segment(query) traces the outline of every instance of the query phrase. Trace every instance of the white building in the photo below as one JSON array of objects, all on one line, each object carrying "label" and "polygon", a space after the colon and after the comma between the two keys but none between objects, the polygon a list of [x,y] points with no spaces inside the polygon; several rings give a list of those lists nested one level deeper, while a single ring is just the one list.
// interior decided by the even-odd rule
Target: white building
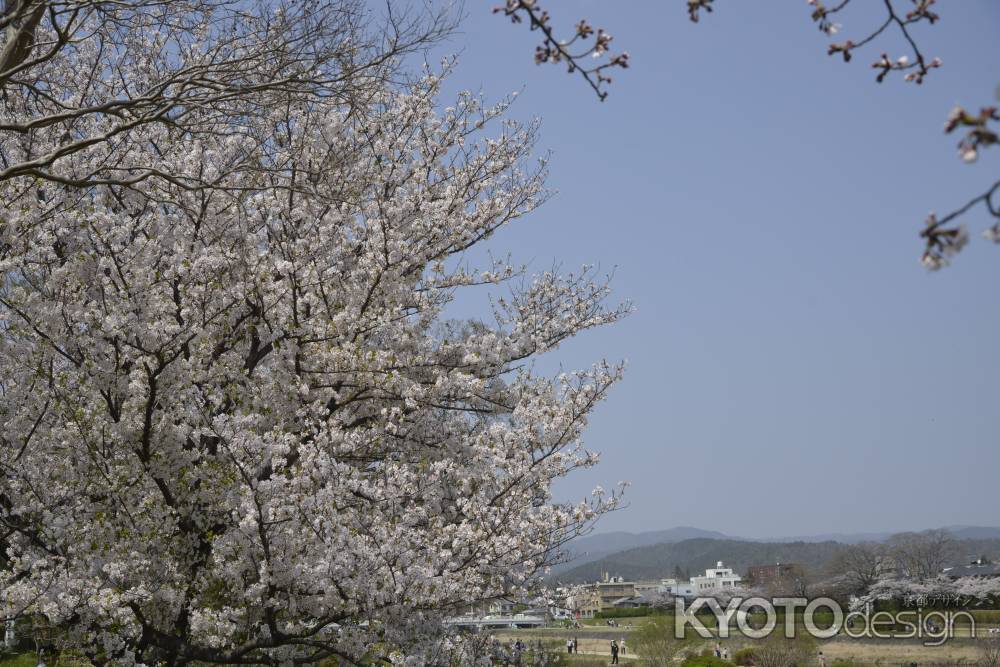
[{"label": "white building", "polygon": [[720,591],[738,587],[742,578],[730,568],[724,567],[723,561],[718,561],[715,569],[707,569],[704,576],[692,577],[689,582],[680,582],[675,579],[662,579],[659,590],[663,593],[669,593],[678,597],[695,597],[712,594]]},{"label": "white building", "polygon": [[491,602],[489,606],[489,614],[496,615],[509,615],[514,613],[515,604],[513,601],[504,599],[498,599]]}]

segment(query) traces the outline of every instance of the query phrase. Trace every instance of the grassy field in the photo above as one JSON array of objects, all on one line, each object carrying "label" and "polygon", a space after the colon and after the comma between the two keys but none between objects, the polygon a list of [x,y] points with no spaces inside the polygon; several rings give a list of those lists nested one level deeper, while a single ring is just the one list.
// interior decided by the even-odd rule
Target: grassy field
[{"label": "grassy field", "polygon": [[[819,642],[818,647],[832,664],[838,660],[855,665],[895,667],[915,663],[921,667],[941,667],[959,665],[975,665],[978,658],[977,639],[970,639],[967,628],[956,628],[957,637],[949,640],[940,646],[924,646],[921,639],[903,639],[851,638],[842,634],[832,639]],[[611,640],[625,638],[629,651],[622,661],[632,661],[639,647],[635,637],[642,624],[648,623],[650,619],[632,619],[632,630],[625,627],[609,628],[600,620],[598,625],[586,624],[581,628],[548,628],[499,631],[495,636],[502,641],[511,641],[519,638],[531,642],[541,640],[547,649],[564,654],[566,638],[577,638],[581,655],[578,660],[590,660],[592,664],[608,664]],[[734,653],[736,649],[753,643],[733,628],[730,638],[722,642]],[[704,648],[710,648],[715,642],[711,640],[704,642]]]},{"label": "grassy field", "polygon": [[[38,660],[36,654],[32,653],[27,653],[16,655],[0,652],[0,667],[36,667]],[[47,653],[45,660],[48,667],[89,667],[89,662],[80,659],[78,655],[75,656],[69,652],[65,652],[56,656]]]},{"label": "grassy field", "polygon": [[30,654],[15,656],[6,656],[0,653],[0,667],[35,667],[37,663],[37,660],[35,656]]},{"label": "grassy field", "polygon": [[[862,667],[897,667],[914,663],[922,667],[949,667],[959,665],[975,666],[978,655],[974,641],[969,639],[951,641],[939,647],[926,647],[914,640],[853,640],[840,638],[818,643],[818,647],[827,657],[830,662],[843,661]],[[595,667],[609,664],[611,635],[594,637],[594,632],[577,631],[579,655],[565,655],[566,635],[558,636],[556,632],[546,632],[542,630],[503,631],[494,635],[502,641],[542,639],[545,648],[560,656],[560,662],[571,667]],[[0,657],[0,667],[35,667],[37,660],[32,653],[19,656]],[[620,657],[623,665],[636,661],[635,646],[626,634],[628,653]],[[731,639],[724,643],[732,652],[748,642],[741,639]],[[50,660],[49,667],[69,666],[80,664],[72,660]],[[712,644],[706,641],[705,648]],[[622,639],[620,634],[614,639]]]},{"label": "grassy field", "polygon": [[860,665],[877,665],[894,666],[915,663],[922,667],[933,665],[974,665],[979,657],[975,646],[971,640],[949,642],[939,647],[925,647],[918,642],[910,641],[873,640],[867,641],[838,639],[821,643],[820,648],[831,661],[841,660]]},{"label": "grassy field", "polygon": [[[969,638],[968,628],[958,627],[956,631],[957,636],[941,646],[923,646],[920,639],[877,639],[867,638],[853,639],[842,634],[832,639],[819,642],[818,647],[828,659],[828,664],[841,661],[858,666],[898,667],[915,663],[921,667],[950,667],[956,665],[974,666],[979,656],[975,639]],[[499,641],[508,642],[519,639],[533,645],[540,640],[547,651],[560,656],[560,663],[575,667],[592,667],[609,664],[611,640],[626,640],[627,654],[620,656],[623,663],[635,662],[639,648],[637,637],[642,627],[651,622],[651,617],[619,619],[619,627],[608,627],[604,619],[589,619],[579,628],[556,627],[514,630],[506,629],[492,633]],[[35,667],[38,659],[31,653],[18,656],[0,655],[0,667]],[[739,648],[754,643],[741,635],[737,628],[732,627],[730,638],[721,641],[733,654]],[[47,658],[48,667],[80,667],[82,663],[69,654],[64,654],[61,659]],[[975,615],[979,630],[997,625],[997,612]],[[578,641],[579,655],[568,655],[565,651],[565,640],[574,638]],[[661,617],[657,620],[672,629],[672,617]],[[702,648],[710,648],[716,640],[705,640]]]},{"label": "grassy field", "polygon": [[[818,647],[827,657],[830,665],[836,661],[845,661],[861,667],[876,666],[897,667],[914,663],[922,667],[965,665],[975,665],[979,656],[974,642],[970,640],[953,641],[938,647],[923,646],[919,641],[863,640],[835,639],[819,643]],[[607,664],[610,653],[609,639],[578,638],[580,655],[577,660],[599,658],[602,662],[594,664]],[[564,652],[565,640],[558,642],[545,642],[546,648],[558,653]],[[753,643],[742,640],[730,640],[723,643],[734,653],[736,648]],[[632,652],[637,648],[634,644],[628,643],[630,653],[622,657],[622,662],[631,662],[638,657]],[[518,633],[498,635],[501,640],[508,641],[522,635]],[[706,642],[705,648],[710,648],[712,642]]]}]

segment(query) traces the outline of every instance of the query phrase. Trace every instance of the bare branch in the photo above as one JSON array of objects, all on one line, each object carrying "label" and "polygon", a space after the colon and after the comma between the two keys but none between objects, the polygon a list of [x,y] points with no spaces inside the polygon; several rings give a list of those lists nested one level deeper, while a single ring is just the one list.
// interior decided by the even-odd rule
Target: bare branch
[{"label": "bare branch", "polygon": [[[567,39],[557,39],[550,24],[550,15],[534,0],[507,0],[506,4],[493,8],[494,13],[502,13],[514,23],[521,23],[526,18],[531,30],[539,30],[543,36],[543,42],[536,48],[535,57],[536,64],[550,63],[554,64],[565,63],[569,73],[578,72],[603,102],[608,94],[604,87],[613,80],[605,71],[617,67],[623,69],[629,67],[629,56],[627,52],[612,55],[608,49],[613,38],[601,28],[594,30],[587,21],[582,19],[576,24],[573,38]],[[583,64],[586,57],[607,59],[589,68]]]}]

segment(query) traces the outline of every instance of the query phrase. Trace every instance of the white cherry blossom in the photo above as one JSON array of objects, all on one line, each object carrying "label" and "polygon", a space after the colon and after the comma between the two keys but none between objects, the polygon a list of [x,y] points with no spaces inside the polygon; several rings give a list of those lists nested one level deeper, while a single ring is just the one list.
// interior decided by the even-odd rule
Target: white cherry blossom
[{"label": "white cherry blossom", "polygon": [[[437,664],[461,659],[463,647],[442,636],[441,618],[462,604],[524,592],[569,539],[618,502],[617,491],[570,504],[553,502],[551,482],[597,460],[580,442],[589,414],[620,376],[622,367],[605,363],[550,379],[533,371],[532,360],[579,332],[619,320],[629,306],[605,306],[609,287],[589,270],[524,277],[522,268],[503,260],[470,267],[467,251],[528,214],[546,198],[544,165],[530,162],[536,127],[503,119],[508,101],[489,107],[465,93],[449,111],[436,112],[440,77],[428,74],[411,86],[372,85],[360,99],[320,99],[272,108],[266,121],[241,127],[207,114],[203,134],[152,124],[120,145],[121,154],[173,174],[194,174],[212,186],[187,188],[158,178],[83,188],[19,177],[0,182],[0,548],[0,610],[9,616],[43,615],[97,664],[156,664],[190,660],[268,665],[337,655],[352,663],[373,659]],[[494,290],[493,319],[454,320],[444,316],[459,292]],[[55,166],[69,173],[90,173],[105,156],[103,146],[70,154]]]}]

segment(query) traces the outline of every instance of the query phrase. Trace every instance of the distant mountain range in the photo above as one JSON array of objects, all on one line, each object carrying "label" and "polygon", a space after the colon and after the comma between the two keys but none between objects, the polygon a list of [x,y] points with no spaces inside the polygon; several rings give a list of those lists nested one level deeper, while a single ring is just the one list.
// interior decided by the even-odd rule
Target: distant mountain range
[{"label": "distant mountain range", "polygon": [[597,556],[638,547],[664,543],[677,542],[694,538],[731,539],[726,534],[716,531],[683,526],[662,530],[633,533],[623,531],[593,534],[581,537],[573,542],[575,552],[581,555]]},{"label": "distant mountain range", "polygon": [[[721,560],[738,571],[745,571],[748,566],[780,562],[795,562],[812,569],[822,568],[829,561],[839,544],[851,544],[867,541],[884,541],[894,533],[836,533],[764,540],[732,537],[719,532],[690,527],[678,527],[672,529],[634,533],[620,531],[594,534],[582,537],[571,543],[568,550],[570,561],[554,568],[548,579],[569,583],[597,579],[605,572],[634,579],[650,579],[671,576],[676,568],[694,573],[699,572]],[[960,550],[975,555],[1000,552],[1000,527],[948,526],[947,530],[961,543]]]},{"label": "distant mountain range", "polygon": [[672,576],[676,567],[689,574],[699,574],[719,561],[739,572],[745,572],[749,566],[771,564],[778,562],[793,562],[813,568],[824,566],[835,552],[838,544],[834,542],[793,542],[787,543],[746,541],[727,539],[696,538],[688,540],[639,547],[615,553],[574,567],[554,575],[552,579],[565,583],[574,583],[599,580],[605,573],[624,577],[628,580],[646,580]]},{"label": "distant mountain range", "polygon": [[684,526],[662,530],[634,533],[622,531],[592,534],[581,537],[573,541],[568,547],[569,562],[553,568],[553,575],[602,558],[615,553],[641,547],[667,543],[673,543],[695,538],[728,539],[726,535],[720,532]]},{"label": "distant mountain range", "polygon": [[994,527],[960,526],[950,526],[945,528],[954,535],[956,539],[969,540],[990,540],[1000,538],[1000,528]]},{"label": "distant mountain range", "polygon": [[[898,531],[892,532],[842,533],[833,533],[790,537],[786,538],[770,538],[759,541],[780,542],[802,541],[809,542],[834,541],[846,544],[856,544],[862,542],[881,542],[886,540]],[[1000,527],[987,527],[956,525],[943,527],[953,535],[956,540],[980,539],[1000,539]]]}]

